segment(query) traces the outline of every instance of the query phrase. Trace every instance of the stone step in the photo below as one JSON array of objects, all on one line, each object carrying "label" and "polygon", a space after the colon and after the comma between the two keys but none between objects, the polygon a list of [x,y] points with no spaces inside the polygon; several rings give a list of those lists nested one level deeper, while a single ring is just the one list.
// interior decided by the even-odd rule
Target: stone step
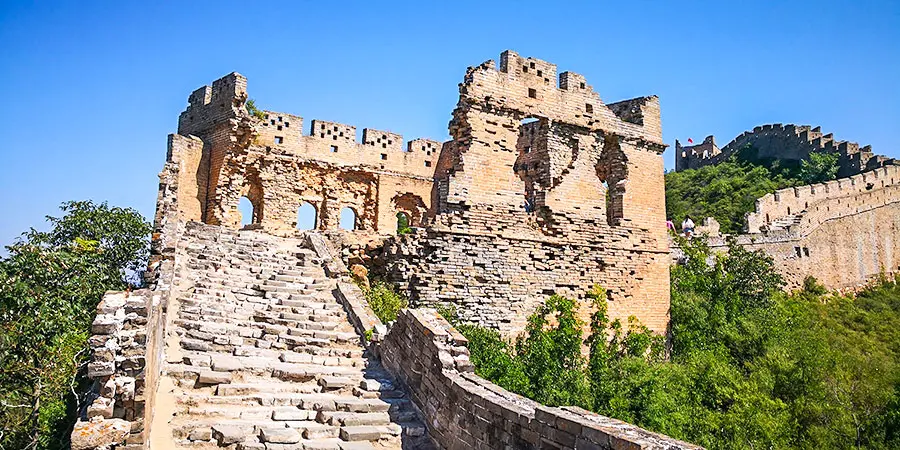
[{"label": "stone step", "polygon": [[340,428],[340,438],[347,441],[371,441],[400,435],[402,431],[401,427],[396,424],[381,426],[371,426],[367,425],[353,426],[345,426]]},{"label": "stone step", "polygon": [[318,422],[334,426],[353,426],[368,425],[372,426],[381,425],[386,425],[391,422],[391,418],[389,414],[385,412],[357,413],[353,412],[333,411],[322,411],[317,413],[316,418]]}]

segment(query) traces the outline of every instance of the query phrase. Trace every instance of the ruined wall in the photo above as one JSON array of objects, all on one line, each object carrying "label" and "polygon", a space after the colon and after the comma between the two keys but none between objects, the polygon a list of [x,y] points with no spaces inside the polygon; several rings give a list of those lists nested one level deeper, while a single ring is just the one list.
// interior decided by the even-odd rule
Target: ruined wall
[{"label": "ruined wall", "polygon": [[388,242],[382,258],[387,276],[406,289],[415,305],[455,304],[462,318],[512,333],[520,331],[528,314],[552,292],[582,298],[596,283],[608,289],[612,317],[624,319],[633,314],[653,330],[664,332],[668,323],[669,293],[661,133],[658,98],[644,97],[606,106],[581,75],[568,72],[558,75],[554,64],[504,51],[498,69],[491,60],[467,71],[449,129],[453,140],[443,145],[436,172],[432,196],[434,207],[428,229]]},{"label": "ruined wall", "polygon": [[751,146],[758,151],[757,157],[796,161],[810,158],[808,154],[816,152],[835,153],[839,155],[839,177],[847,177],[890,164],[893,159],[872,153],[871,146],[860,147],[856,142],[835,140],[833,134],[823,134],[820,127],[813,127],[806,125],[797,125],[767,124],[741,134],[720,150],[712,148],[709,144],[710,136],[703,143],[693,146],[682,146],[676,140],[676,170],[694,169],[723,162],[747,146]]},{"label": "ruined wall", "polygon": [[[357,127],[312,119],[305,134],[303,117],[271,111],[252,116],[245,108],[247,79],[233,73],[191,94],[187,110],[180,116],[178,144],[192,134],[203,143],[199,161],[193,144],[189,159],[193,177],[179,180],[197,191],[182,191],[182,217],[195,218],[199,203],[200,220],[239,228],[241,221],[238,205],[242,196],[253,204],[252,225],[274,234],[289,235],[296,229],[298,207],[309,202],[316,210],[316,230],[337,230],[342,208],[354,210],[357,230],[387,234],[396,232],[398,214],[405,214],[411,225],[430,229],[384,251],[385,271],[420,304],[455,303],[469,319],[515,333],[534,306],[552,292],[581,297],[597,283],[609,289],[613,317],[636,315],[655,331],[664,332],[668,322],[668,246],[663,224],[665,219],[661,129],[658,98],[644,97],[606,105],[582,76],[571,72],[558,73],[554,64],[504,51],[498,69],[491,60],[467,71],[450,127],[451,141],[443,144],[423,138],[404,143],[401,135],[366,128],[357,142]],[[494,254],[501,247],[510,251]]]},{"label": "ruined wall", "polygon": [[710,135],[705,138],[704,141],[699,144],[683,146],[680,141],[676,139],[675,144],[675,170],[679,171],[687,169],[695,169],[705,165],[714,164],[722,161],[721,150],[716,144],[714,136]]},{"label": "ruined wall", "polygon": [[337,229],[341,210],[350,207],[356,215],[358,229],[390,234],[396,231],[397,213],[403,211],[418,225],[430,204],[430,194],[435,164],[441,144],[428,139],[415,139],[403,145],[402,136],[385,131],[363,129],[361,142],[356,142],[356,127],[312,119],[308,135],[303,133],[303,118],[285,113],[266,111],[259,118],[246,111],[246,78],[234,73],[194,92],[189,99],[189,107],[179,118],[179,137],[197,136],[203,144],[194,184],[202,207],[200,218],[207,223],[239,227],[242,221],[238,207],[241,197],[246,197],[253,206],[252,224],[278,234],[291,233],[296,227],[299,206],[309,202],[316,210],[316,228],[322,230]]},{"label": "ruined wall", "polygon": [[466,339],[432,310],[403,310],[378,348],[383,364],[407,387],[413,401],[425,417],[431,436],[438,445],[447,449],[534,449],[543,448],[566,449],[635,449],[640,448],[695,449],[699,447],[639,428],[635,426],[574,407],[547,407],[503,389],[475,375],[469,358]]}]

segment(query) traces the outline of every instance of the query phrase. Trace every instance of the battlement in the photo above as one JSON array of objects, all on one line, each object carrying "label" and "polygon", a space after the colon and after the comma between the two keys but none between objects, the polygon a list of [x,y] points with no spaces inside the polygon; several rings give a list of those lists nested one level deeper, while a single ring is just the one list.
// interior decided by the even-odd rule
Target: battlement
[{"label": "battlement", "polygon": [[710,152],[705,144],[689,147],[682,147],[676,142],[677,151],[676,156],[676,170],[692,169],[721,162],[736,154],[748,146],[752,146],[757,152],[757,157],[763,159],[776,159],[794,161],[806,159],[813,153],[835,153],[839,155],[839,177],[846,177],[889,164],[892,159],[879,155],[874,155],[871,146],[861,146],[856,142],[836,140],[832,133],[823,134],[821,128],[808,125],[782,124],[776,123],[758,126],[742,133],[730,142],[718,152]]},{"label": "battlement", "polygon": [[747,219],[747,231],[751,233],[759,233],[763,228],[787,217],[801,215],[817,204],[827,200],[839,199],[890,187],[900,185],[900,166],[893,166],[889,165],[853,176],[816,184],[786,188],[767,194],[756,201],[755,212],[748,214]]},{"label": "battlement", "polygon": [[720,162],[722,157],[722,152],[716,144],[714,136],[710,135],[705,138],[702,143],[684,147],[678,139],[675,143],[676,155],[676,171],[693,168],[697,168],[702,166]]},{"label": "battlement", "polygon": [[434,174],[437,158],[442,143],[420,137],[405,144],[401,135],[387,131],[365,128],[362,132],[362,139],[357,141],[357,128],[351,125],[315,119],[310,121],[309,133],[303,134],[303,117],[281,112],[265,111],[262,119],[252,118],[247,112],[245,105],[247,98],[247,79],[238,73],[234,72],[196,90],[189,96],[188,106],[179,119],[179,135],[214,136],[216,126],[232,119],[244,119],[252,121],[255,137],[250,148],[257,147],[308,159],[314,159],[338,165],[356,166],[365,165],[381,170],[403,173],[418,177],[431,178]]},{"label": "battlement", "polygon": [[429,179],[433,177],[439,150],[442,144],[438,141],[422,138],[416,138],[405,143],[401,135],[393,132],[368,128],[363,128],[361,140],[357,140],[357,127],[341,123],[312,119],[307,135],[302,133],[303,117],[272,111],[265,111],[265,115],[256,128],[258,134],[254,144],[277,152],[307,159],[313,159],[338,165],[357,166],[370,166],[377,169],[402,173]]},{"label": "battlement", "polygon": [[199,88],[190,94],[186,110],[180,114],[179,119],[178,133],[186,136],[191,134],[200,135],[203,130],[207,130],[226,120],[240,116],[241,112],[246,113],[245,103],[247,99],[247,79],[235,71],[207,85]]},{"label": "battlement", "polygon": [[600,97],[586,81],[584,76],[573,72],[564,72],[557,75],[557,65],[536,58],[524,57],[509,49],[500,55],[499,70],[491,59],[475,67],[470,67],[460,88],[461,99],[472,102],[485,102],[486,106],[515,111],[525,117],[544,117],[556,122],[567,123],[584,127],[588,129],[614,132],[624,137],[639,139],[662,146],[662,141],[658,98],[654,96],[642,97],[612,104],[613,108],[603,103]]}]

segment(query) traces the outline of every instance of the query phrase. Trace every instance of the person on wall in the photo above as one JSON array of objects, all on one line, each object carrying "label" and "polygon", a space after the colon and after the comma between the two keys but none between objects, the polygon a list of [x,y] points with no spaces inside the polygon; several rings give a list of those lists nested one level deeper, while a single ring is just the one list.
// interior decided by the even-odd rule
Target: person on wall
[{"label": "person on wall", "polygon": [[687,238],[691,238],[693,233],[694,233],[695,225],[689,215],[688,215],[682,223],[682,232]]}]

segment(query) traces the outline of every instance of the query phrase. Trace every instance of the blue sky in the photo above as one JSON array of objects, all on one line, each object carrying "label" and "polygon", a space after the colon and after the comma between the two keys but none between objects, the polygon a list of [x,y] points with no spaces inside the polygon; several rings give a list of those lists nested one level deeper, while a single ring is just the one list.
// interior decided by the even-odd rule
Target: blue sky
[{"label": "blue sky", "polygon": [[[755,125],[781,122],[819,125],[839,138],[872,145],[876,152],[900,158],[900,1],[664,2],[660,1],[568,2],[304,2],[15,2],[7,0],[0,5],[0,90],[6,106],[1,109],[0,244],[8,244],[29,226],[41,226],[45,214],[55,214],[60,201],[89,198],[135,208],[152,219],[159,172],[165,157],[167,134],[176,131],[177,117],[191,91],[233,70],[249,77],[249,92],[260,107],[326,120],[399,132],[407,139],[422,136],[443,140],[465,69],[509,49],[556,63],[560,69],[583,73],[606,102],[653,94],[661,96],[665,142],[715,134],[721,144]],[[673,167],[672,149],[666,152],[667,168]]]}]

